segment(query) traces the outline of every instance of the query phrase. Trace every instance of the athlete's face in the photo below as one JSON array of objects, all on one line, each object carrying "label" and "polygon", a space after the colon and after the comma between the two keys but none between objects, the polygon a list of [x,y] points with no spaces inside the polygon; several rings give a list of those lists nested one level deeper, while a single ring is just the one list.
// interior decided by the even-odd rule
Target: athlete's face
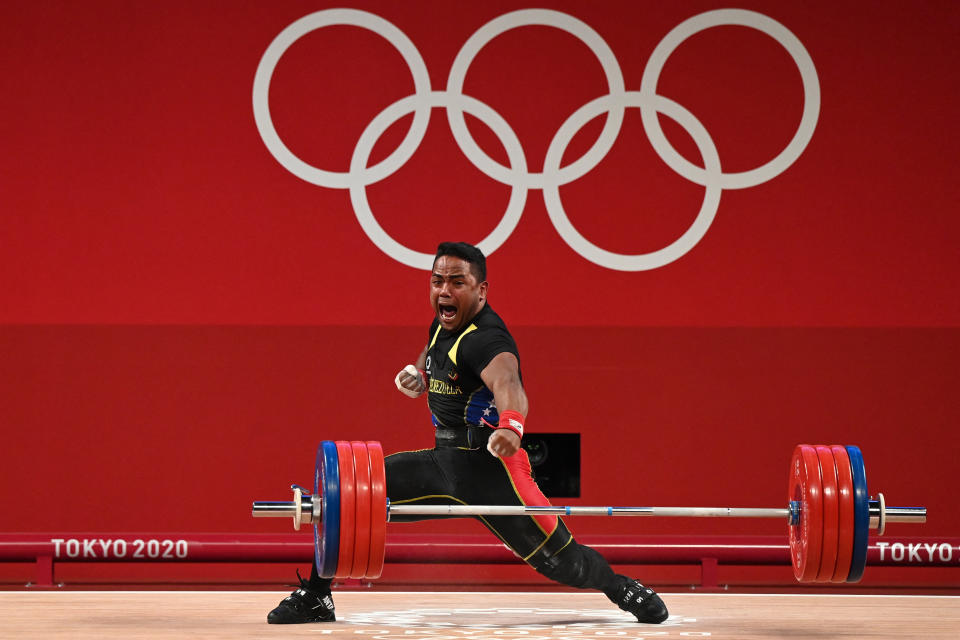
[{"label": "athlete's face", "polygon": [[454,331],[465,327],[482,308],[487,292],[488,282],[478,282],[467,261],[453,256],[441,256],[434,263],[430,284],[430,301],[442,328],[449,331]]}]

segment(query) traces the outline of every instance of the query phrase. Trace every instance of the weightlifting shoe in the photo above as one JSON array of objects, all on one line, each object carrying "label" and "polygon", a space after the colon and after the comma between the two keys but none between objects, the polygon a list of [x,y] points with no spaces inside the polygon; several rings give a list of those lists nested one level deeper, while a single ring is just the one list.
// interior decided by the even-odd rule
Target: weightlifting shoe
[{"label": "weightlifting shoe", "polygon": [[619,608],[632,614],[642,623],[659,624],[669,617],[668,611],[663,601],[653,590],[632,579],[627,579],[614,594],[608,596]]},{"label": "weightlifting shoe", "polygon": [[298,571],[297,575],[301,586],[281,601],[277,607],[268,613],[267,622],[273,624],[287,624],[317,622],[330,622],[335,621],[335,608],[331,595],[327,593],[319,593],[309,588],[309,582],[301,578]]}]

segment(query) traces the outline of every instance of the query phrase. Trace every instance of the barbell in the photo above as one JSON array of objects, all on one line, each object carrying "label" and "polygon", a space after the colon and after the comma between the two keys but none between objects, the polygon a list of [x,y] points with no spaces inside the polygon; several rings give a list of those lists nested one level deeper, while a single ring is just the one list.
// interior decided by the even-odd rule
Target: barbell
[{"label": "barbell", "polygon": [[675,507],[436,505],[391,505],[387,496],[384,456],[380,443],[372,441],[323,441],[317,449],[313,494],[298,485],[293,485],[293,501],[254,501],[252,517],[292,517],[295,530],[303,524],[314,524],[315,560],[322,578],[380,578],[384,564],[386,528],[390,515],[477,516],[515,516],[554,515],[773,518],[787,519],[791,561],[796,579],[801,582],[859,582],[865,569],[870,529],[882,535],[888,522],[925,523],[926,507],[888,507],[881,492],[875,499],[868,494],[863,456],[858,446],[797,445],[791,457],[787,508]]}]

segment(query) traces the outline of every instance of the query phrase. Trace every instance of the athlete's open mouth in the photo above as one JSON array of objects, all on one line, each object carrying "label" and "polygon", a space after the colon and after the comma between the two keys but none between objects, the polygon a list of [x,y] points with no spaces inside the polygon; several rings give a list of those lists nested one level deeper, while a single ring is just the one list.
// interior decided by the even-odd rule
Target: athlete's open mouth
[{"label": "athlete's open mouth", "polygon": [[438,306],[440,318],[443,321],[449,321],[453,319],[456,315],[457,311],[456,307],[451,305],[444,305],[442,304]]}]

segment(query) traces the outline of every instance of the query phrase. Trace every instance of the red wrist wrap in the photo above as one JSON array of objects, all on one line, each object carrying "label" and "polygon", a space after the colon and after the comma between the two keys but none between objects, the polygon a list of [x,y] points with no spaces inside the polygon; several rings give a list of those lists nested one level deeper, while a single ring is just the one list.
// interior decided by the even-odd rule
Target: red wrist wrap
[{"label": "red wrist wrap", "polygon": [[500,412],[499,421],[497,428],[507,428],[513,431],[522,438],[525,419],[523,415],[516,411],[510,410]]}]

